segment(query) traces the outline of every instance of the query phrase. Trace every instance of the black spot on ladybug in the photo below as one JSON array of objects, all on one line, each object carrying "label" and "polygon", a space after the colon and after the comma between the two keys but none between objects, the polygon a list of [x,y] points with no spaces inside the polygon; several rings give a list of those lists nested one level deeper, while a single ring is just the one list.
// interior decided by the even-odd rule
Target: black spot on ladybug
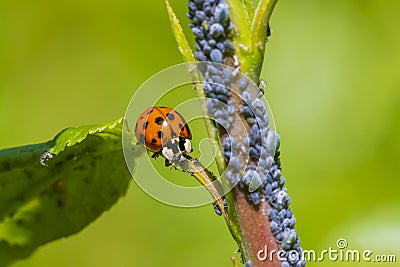
[{"label": "black spot on ladybug", "polygon": [[142,120],[143,118],[143,114],[142,117],[141,115],[139,119]]},{"label": "black spot on ladybug", "polygon": [[136,121],[135,128],[135,133],[137,131],[138,123]]},{"label": "black spot on ladybug", "polygon": [[162,131],[158,131],[157,134],[159,138],[162,138],[163,136],[163,132]]},{"label": "black spot on ladybug", "polygon": [[146,128],[147,130],[148,124],[147,120],[143,125],[143,129],[145,130]]},{"label": "black spot on ladybug", "polygon": [[183,124],[181,123],[179,123],[179,128],[181,131],[185,128]]},{"label": "black spot on ladybug", "polygon": [[177,136],[175,132],[171,129],[171,137],[176,137]]},{"label": "black spot on ladybug", "polygon": [[173,114],[169,113],[166,114],[166,115],[168,119],[172,121],[173,119],[174,121],[175,116]]},{"label": "black spot on ladybug", "polygon": [[146,143],[145,142],[145,138],[144,134],[140,134],[139,138],[139,142],[142,144]]},{"label": "black spot on ladybug", "polygon": [[164,120],[162,117],[158,117],[155,119],[155,123],[159,125],[162,125],[164,121]]},{"label": "black spot on ladybug", "polygon": [[151,143],[155,144],[157,141],[154,137],[151,141]]},{"label": "black spot on ladybug", "polygon": [[153,109],[149,109],[151,110],[147,111],[147,114],[151,114],[149,113],[153,112]]},{"label": "black spot on ladybug", "polygon": [[179,147],[180,151],[185,151],[185,145],[184,147],[185,141],[185,139],[181,138],[179,138]]}]

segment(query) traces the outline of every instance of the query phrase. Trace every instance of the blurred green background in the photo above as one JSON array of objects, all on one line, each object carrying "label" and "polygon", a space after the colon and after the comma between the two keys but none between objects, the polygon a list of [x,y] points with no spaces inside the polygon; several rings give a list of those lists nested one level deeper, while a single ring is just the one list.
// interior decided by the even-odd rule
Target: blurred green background
[{"label": "blurred green background", "polygon": [[[262,76],[270,85],[266,91],[282,141],[282,162],[303,248],[319,250],[335,247],[337,238],[346,238],[350,249],[370,249],[376,254],[396,254],[400,262],[400,133],[400,15],[400,2],[395,0],[349,0],[301,1],[288,0],[279,2],[272,18],[272,37],[269,42]],[[8,1],[0,1],[0,116],[1,120],[0,149],[49,140],[63,128],[112,120],[123,114],[135,90],[150,76],[164,68],[182,61],[171,32],[163,1]],[[114,208],[76,236],[56,241],[41,248],[28,260],[20,262],[14,266],[230,266],[230,259],[236,248],[222,219],[215,215],[210,206],[188,209],[171,207],[155,201],[132,183],[128,193]],[[186,2],[176,0],[171,2],[187,31]],[[324,261],[323,266],[357,265]],[[192,132],[203,131],[199,123]],[[321,263],[309,263],[308,266],[320,266]],[[172,176],[181,176],[178,172],[171,172]],[[387,265],[400,266],[399,262]]]}]

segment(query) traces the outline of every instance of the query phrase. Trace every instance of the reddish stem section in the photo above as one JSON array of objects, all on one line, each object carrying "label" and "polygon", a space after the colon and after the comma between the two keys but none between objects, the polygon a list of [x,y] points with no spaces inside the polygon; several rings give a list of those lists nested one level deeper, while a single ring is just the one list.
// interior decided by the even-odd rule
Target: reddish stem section
[{"label": "reddish stem section", "polygon": [[[234,200],[237,217],[240,226],[242,239],[242,244],[240,244],[245,261],[251,260],[251,267],[280,267],[282,264],[278,257],[278,253],[280,247],[271,231],[270,222],[268,212],[271,207],[265,198],[260,198],[260,203],[257,207],[248,200],[246,192],[242,191],[237,184],[233,189]],[[247,136],[250,128],[245,118],[236,117],[232,124],[230,134],[232,139],[241,144],[245,144],[244,140]],[[231,94],[230,98],[236,110],[236,114],[241,114],[241,110],[243,105],[242,101],[238,94]],[[245,167],[247,162],[246,157],[242,152],[235,156],[242,164]],[[239,81],[234,81],[231,88],[239,88]],[[274,250],[275,252],[270,259],[269,253]],[[249,165],[258,165],[250,160]],[[260,260],[259,257],[263,258],[267,256],[267,260]],[[244,133],[243,125],[246,128]]]},{"label": "reddish stem section", "polygon": [[251,261],[251,267],[280,267],[282,264],[278,257],[278,253],[280,247],[271,231],[268,213],[270,206],[266,200],[261,200],[258,207],[255,206],[248,201],[245,193],[237,186],[234,189],[235,203],[236,211],[242,233],[244,254],[245,254],[247,259]]}]

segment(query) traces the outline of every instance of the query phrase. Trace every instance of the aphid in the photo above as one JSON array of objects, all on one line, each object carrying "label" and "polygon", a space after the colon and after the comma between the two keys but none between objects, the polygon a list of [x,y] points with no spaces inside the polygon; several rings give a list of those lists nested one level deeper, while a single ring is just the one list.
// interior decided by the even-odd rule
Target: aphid
[{"label": "aphid", "polygon": [[228,21],[229,17],[229,9],[228,5],[224,2],[216,6],[214,16],[215,20],[221,23],[225,23]]},{"label": "aphid", "polygon": [[266,36],[267,38],[271,36],[271,31],[272,33],[270,25],[268,22],[266,32]]},{"label": "aphid", "polygon": [[[222,212],[220,207],[218,206],[217,202],[214,202],[213,205],[214,210],[217,215],[220,216],[224,213]],[[223,202],[225,211],[226,210],[228,209],[228,205],[226,200],[224,197]]]},{"label": "aphid", "polygon": [[47,163],[46,163],[48,160],[53,158],[54,156],[55,155],[49,152],[50,151],[46,151],[41,155],[40,160],[40,164],[44,166],[47,166]]},{"label": "aphid", "polygon": [[265,90],[267,88],[267,84],[265,80],[260,80],[258,87],[262,96],[263,94],[264,96]]},{"label": "aphid", "polygon": [[210,35],[215,38],[216,38],[224,34],[224,29],[222,25],[218,23],[215,23],[211,25],[210,30]]},{"label": "aphid", "polygon": [[222,63],[223,57],[223,55],[221,51],[217,49],[213,49],[210,54],[211,61],[219,63]]},{"label": "aphid", "polygon": [[239,83],[239,87],[240,91],[244,91],[248,86],[249,85],[249,81],[247,77],[243,77],[240,81]]}]

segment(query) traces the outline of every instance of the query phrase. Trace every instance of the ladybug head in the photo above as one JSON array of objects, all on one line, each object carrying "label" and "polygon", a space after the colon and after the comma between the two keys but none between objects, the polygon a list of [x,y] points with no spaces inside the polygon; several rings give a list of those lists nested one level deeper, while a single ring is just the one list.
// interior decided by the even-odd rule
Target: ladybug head
[{"label": "ladybug head", "polygon": [[177,137],[175,137],[171,139],[163,146],[162,150],[162,154],[167,160],[171,161],[175,158],[180,156],[184,156],[193,151],[192,148],[190,140],[185,138]]}]

